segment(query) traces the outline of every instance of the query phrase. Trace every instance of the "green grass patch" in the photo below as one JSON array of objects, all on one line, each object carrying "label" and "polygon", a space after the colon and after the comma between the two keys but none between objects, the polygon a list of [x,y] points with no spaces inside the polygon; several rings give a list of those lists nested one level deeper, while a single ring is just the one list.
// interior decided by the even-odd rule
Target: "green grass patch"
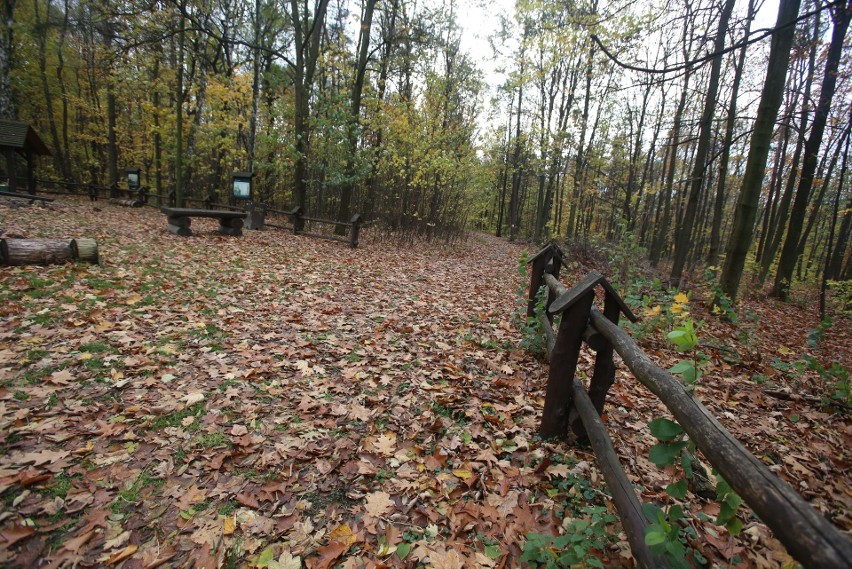
[{"label": "green grass patch", "polygon": [[[150,430],[158,430],[169,427],[178,427],[182,426],[182,421],[188,417],[194,417],[198,418],[204,414],[204,402],[202,401],[193,405],[172,413],[158,417],[151,423]],[[193,425],[198,428],[196,420],[190,427],[190,431]]]},{"label": "green grass patch", "polygon": [[134,481],[125,485],[124,489],[120,491],[110,506],[110,510],[115,514],[122,514],[127,506],[136,502],[142,489],[149,487],[159,488],[164,485],[164,481],[152,475],[144,470]]},{"label": "green grass patch", "polygon": [[196,437],[195,442],[200,446],[206,449],[209,449],[222,446],[233,446],[225,433],[220,432],[206,434]]},{"label": "green grass patch", "polygon": [[115,350],[106,342],[102,341],[96,341],[85,344],[80,347],[81,352],[96,354],[97,353],[111,353]]}]

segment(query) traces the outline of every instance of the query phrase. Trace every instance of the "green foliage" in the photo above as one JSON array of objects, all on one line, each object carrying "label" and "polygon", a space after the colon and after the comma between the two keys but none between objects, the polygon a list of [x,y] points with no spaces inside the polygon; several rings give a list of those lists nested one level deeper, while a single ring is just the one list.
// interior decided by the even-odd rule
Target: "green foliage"
[{"label": "green foliage", "polygon": [[832,304],[837,312],[844,316],[848,316],[852,315],[852,280],[839,281],[829,280],[827,284],[828,289],[832,292],[831,296]]},{"label": "green foliage", "polygon": [[519,286],[517,290],[518,300],[518,309],[513,315],[512,320],[521,334],[520,348],[529,352],[538,357],[542,356],[546,350],[546,339],[538,315],[543,313],[547,295],[547,286],[540,287],[536,294],[535,317],[530,317],[526,315],[528,299],[525,294],[528,280],[528,259],[525,251],[518,259]]},{"label": "green foliage", "polygon": [[588,506],[583,510],[584,518],[572,520],[562,525],[566,531],[565,535],[557,536],[544,535],[533,532],[526,533],[526,539],[520,561],[533,567],[562,568],[579,566],[603,568],[604,566],[598,556],[615,537],[610,531],[609,526],[617,519],[602,506]]},{"label": "green foliage", "polygon": [[721,476],[717,474],[717,485],[716,489],[717,495],[717,501],[720,506],[720,511],[715,522],[717,525],[724,526],[732,536],[738,535],[742,529],[743,525],[741,520],[736,515],[739,507],[742,503],[741,497],[735,493],[728,483]]},{"label": "green foliage", "polygon": [[667,511],[654,504],[643,504],[643,510],[650,524],[646,529],[645,541],[652,553],[666,558],[672,568],[678,569],[691,567],[685,558],[687,550],[685,537],[679,523],[685,516],[683,509],[676,505],[669,507]]},{"label": "green foliage", "polygon": [[[651,448],[649,454],[649,461],[661,467],[676,464],[682,455],[689,455],[688,464],[691,465],[691,454],[694,447],[689,441],[685,440],[685,434],[681,426],[675,422],[664,418],[658,418],[651,421],[649,425],[652,435],[660,441]],[[688,476],[692,472],[685,467]]]},{"label": "green foliage", "polygon": [[685,319],[683,323],[676,327],[670,332],[666,336],[668,340],[674,344],[679,352],[688,352],[694,349],[698,344],[698,340],[692,319]]},{"label": "green foliage", "polygon": [[617,234],[621,236],[610,249],[610,255],[609,262],[614,271],[612,284],[619,290],[630,292],[631,287],[635,286],[639,272],[638,260],[646,258],[647,252],[644,248],[640,246],[635,234],[627,229],[627,220],[621,219],[618,224]]},{"label": "green foliage", "polygon": [[806,365],[809,370],[817,372],[824,387],[823,392],[823,402],[825,406],[832,400],[843,404],[848,407],[852,402],[852,391],[850,391],[849,374],[848,370],[841,364],[834,362],[827,368],[822,365],[817,359],[809,355],[805,355],[801,361]]},{"label": "green foliage", "polygon": [[705,269],[705,280],[711,293],[712,303],[712,312],[724,320],[735,323],[738,319],[733,300],[724,292],[717,277],[718,267],[709,267]]},{"label": "green foliage", "polygon": [[809,330],[807,341],[808,346],[815,349],[819,347],[826,337],[826,333],[834,323],[830,316],[826,315],[816,328]]}]

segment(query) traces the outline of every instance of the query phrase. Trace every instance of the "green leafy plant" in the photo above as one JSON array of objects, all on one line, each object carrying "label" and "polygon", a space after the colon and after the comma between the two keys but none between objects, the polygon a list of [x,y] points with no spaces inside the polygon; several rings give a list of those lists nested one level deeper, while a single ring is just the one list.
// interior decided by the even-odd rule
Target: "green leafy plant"
[{"label": "green leafy plant", "polygon": [[736,515],[739,507],[742,503],[742,499],[720,475],[716,474],[717,482],[716,490],[717,494],[717,501],[720,506],[720,511],[715,522],[717,525],[724,526],[732,536],[738,535],[742,529],[743,525],[742,521]]},{"label": "green leafy plant", "polygon": [[576,567],[574,566],[603,568],[604,564],[598,556],[615,537],[610,531],[609,525],[617,519],[602,506],[589,506],[583,509],[587,517],[572,520],[562,526],[566,529],[565,535],[557,536],[545,535],[532,532],[526,533],[526,540],[520,561],[534,567],[557,568]]},{"label": "green leafy plant", "polygon": [[525,294],[525,284],[528,280],[528,261],[525,251],[518,260],[518,271],[520,278],[520,283],[517,291],[518,299],[518,308],[512,318],[521,335],[520,348],[528,351],[536,356],[542,356],[546,349],[546,339],[538,315],[544,312],[547,294],[547,287],[542,285],[536,293],[535,317],[530,317],[526,315],[528,299]]},{"label": "green leafy plant", "polygon": [[823,385],[823,405],[827,406],[832,400],[842,404],[847,407],[852,403],[852,390],[850,390],[849,375],[848,371],[845,367],[835,361],[827,368],[822,365],[817,359],[812,356],[806,354],[801,361],[806,365],[806,369],[817,372]]},{"label": "green leafy plant", "polygon": [[717,276],[719,267],[709,267],[704,270],[705,281],[711,293],[712,303],[712,312],[724,320],[734,323],[738,321],[738,315],[735,309],[733,300],[723,290]]},{"label": "green leafy plant", "polygon": [[683,507],[676,505],[671,506],[665,510],[654,504],[643,504],[643,511],[650,524],[646,529],[645,541],[652,553],[665,558],[674,569],[688,569],[690,566],[686,559],[687,548],[680,523],[685,517]]}]

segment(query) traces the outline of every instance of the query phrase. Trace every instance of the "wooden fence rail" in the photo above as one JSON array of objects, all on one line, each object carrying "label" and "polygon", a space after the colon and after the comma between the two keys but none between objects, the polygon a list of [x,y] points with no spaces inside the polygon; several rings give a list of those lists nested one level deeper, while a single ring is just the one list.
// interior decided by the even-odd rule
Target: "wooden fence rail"
[{"label": "wooden fence rail", "polygon": [[[635,317],[607,281],[598,273],[592,272],[569,290],[557,280],[563,257],[557,246],[550,244],[533,258],[527,315],[539,318],[544,326],[550,364],[545,403],[539,433],[543,437],[566,437],[570,427],[579,439],[589,439],[627,535],[633,554],[640,566],[652,568],[665,566],[665,561],[652,554],[644,540],[645,530],[649,523],[642,513],[638,498],[622,469],[600,417],[607,393],[614,380],[614,353],[618,353],[636,378],[662,401],[709,462],[775,534],[791,555],[808,568],[832,569],[849,566],[852,555],[852,542],[817,511],[789,485],[776,476],[729,433],[707,409],[675,377],[655,364],[617,323],[621,314],[634,321]],[[588,394],[574,377],[583,341],[598,352]],[[546,310],[536,315],[536,297],[541,286],[547,286]],[[595,288],[603,286],[605,298],[603,312],[594,306]],[[552,320],[561,314],[558,332],[553,333]]]}]

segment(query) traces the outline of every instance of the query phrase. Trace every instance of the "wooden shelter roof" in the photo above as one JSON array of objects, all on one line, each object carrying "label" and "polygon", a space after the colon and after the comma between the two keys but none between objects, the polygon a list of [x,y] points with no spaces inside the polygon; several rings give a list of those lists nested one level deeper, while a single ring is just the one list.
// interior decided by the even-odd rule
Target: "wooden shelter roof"
[{"label": "wooden shelter roof", "polygon": [[36,155],[48,156],[52,155],[50,151],[35,131],[26,123],[18,121],[8,120],[0,120],[0,147],[10,147],[23,153],[31,152]]}]

